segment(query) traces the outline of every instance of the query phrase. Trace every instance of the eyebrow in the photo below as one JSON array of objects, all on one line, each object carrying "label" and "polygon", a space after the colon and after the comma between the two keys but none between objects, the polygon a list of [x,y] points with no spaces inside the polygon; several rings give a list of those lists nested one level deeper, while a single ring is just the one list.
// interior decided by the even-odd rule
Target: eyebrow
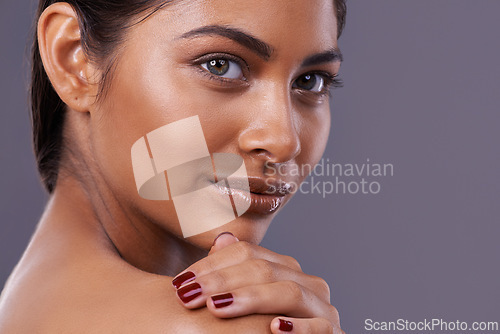
[{"label": "eyebrow", "polygon": [[[188,31],[180,36],[180,38],[191,38],[206,35],[217,35],[228,38],[238,43],[251,50],[265,60],[269,60],[273,52],[273,47],[261,40],[239,29],[222,25],[208,25]],[[308,57],[302,62],[301,67],[306,67],[331,62],[343,62],[343,56],[338,48],[333,48],[324,52],[312,55]]]},{"label": "eyebrow", "polygon": [[238,43],[251,50],[265,60],[267,60],[272,56],[273,49],[270,45],[255,37],[249,34],[238,29],[226,26],[218,25],[209,25],[192,30],[185,33],[180,38],[189,38],[201,36],[206,35],[217,35],[228,38]]},{"label": "eyebrow", "polygon": [[326,63],[331,62],[342,62],[343,60],[343,56],[339,49],[335,48],[334,48],[327,51],[309,56],[303,62],[301,66],[304,67]]}]

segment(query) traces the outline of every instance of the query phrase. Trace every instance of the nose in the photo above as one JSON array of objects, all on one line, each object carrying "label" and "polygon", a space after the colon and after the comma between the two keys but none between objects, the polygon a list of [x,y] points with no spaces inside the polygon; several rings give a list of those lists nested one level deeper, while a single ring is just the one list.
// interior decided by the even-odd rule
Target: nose
[{"label": "nose", "polygon": [[245,129],[240,133],[238,141],[239,146],[242,151],[254,157],[273,163],[283,163],[293,159],[301,152],[301,144],[299,134],[297,130],[297,122],[292,103],[289,94],[289,90],[282,87],[274,87],[270,89],[266,89],[255,97],[255,101],[249,106],[249,123]]}]

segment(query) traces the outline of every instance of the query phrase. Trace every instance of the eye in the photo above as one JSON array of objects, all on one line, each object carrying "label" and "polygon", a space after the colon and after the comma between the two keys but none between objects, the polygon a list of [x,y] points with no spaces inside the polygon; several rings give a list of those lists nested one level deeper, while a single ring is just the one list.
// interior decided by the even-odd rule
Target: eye
[{"label": "eye", "polygon": [[323,92],[325,88],[325,79],[322,75],[318,74],[311,73],[302,75],[293,83],[293,87],[317,93]]},{"label": "eye", "polygon": [[242,69],[239,64],[233,61],[222,58],[217,59],[212,59],[206,62],[201,64],[202,67],[209,72],[217,76],[230,79],[243,79],[243,73]]}]

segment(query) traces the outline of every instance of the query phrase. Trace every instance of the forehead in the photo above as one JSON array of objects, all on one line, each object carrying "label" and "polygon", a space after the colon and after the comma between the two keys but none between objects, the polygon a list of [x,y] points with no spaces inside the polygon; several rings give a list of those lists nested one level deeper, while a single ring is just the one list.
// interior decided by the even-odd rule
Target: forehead
[{"label": "forehead", "polygon": [[288,49],[300,47],[306,49],[308,53],[312,51],[319,52],[337,47],[337,24],[333,0],[196,0],[181,0],[172,3],[158,13],[158,24],[162,26],[166,33],[171,34],[174,38],[190,30],[209,25],[229,25],[246,31],[263,41],[271,45],[276,52],[284,52]]}]

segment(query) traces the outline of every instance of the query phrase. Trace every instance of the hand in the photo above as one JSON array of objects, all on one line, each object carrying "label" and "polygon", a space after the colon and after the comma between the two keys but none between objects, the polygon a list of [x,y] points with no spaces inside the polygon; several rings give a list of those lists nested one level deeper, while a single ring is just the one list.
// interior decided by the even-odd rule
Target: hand
[{"label": "hand", "polygon": [[299,264],[294,258],[278,254],[261,247],[239,240],[231,234],[223,234],[217,239],[208,256],[192,265],[174,279],[172,284],[178,289],[177,294],[183,305],[190,310],[206,306],[215,317],[222,318],[231,318],[254,314],[281,314],[287,317],[275,317],[270,326],[272,333],[326,333],[341,334],[338,311],[330,303],[330,290],[328,285],[323,279],[303,273]]}]

